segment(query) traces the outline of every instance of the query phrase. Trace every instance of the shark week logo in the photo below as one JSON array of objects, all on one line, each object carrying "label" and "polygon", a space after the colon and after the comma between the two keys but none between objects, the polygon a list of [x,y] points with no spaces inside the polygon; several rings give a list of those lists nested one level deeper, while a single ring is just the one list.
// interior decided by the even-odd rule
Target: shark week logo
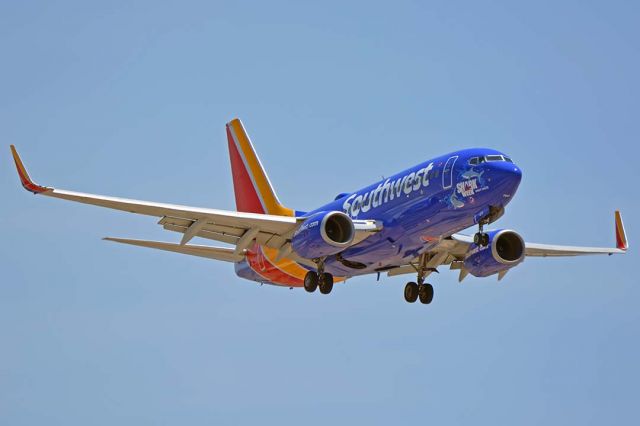
[{"label": "shark week logo", "polygon": [[475,194],[475,193],[478,188],[478,183],[476,178],[469,180],[457,183],[457,190],[460,195],[466,198]]}]

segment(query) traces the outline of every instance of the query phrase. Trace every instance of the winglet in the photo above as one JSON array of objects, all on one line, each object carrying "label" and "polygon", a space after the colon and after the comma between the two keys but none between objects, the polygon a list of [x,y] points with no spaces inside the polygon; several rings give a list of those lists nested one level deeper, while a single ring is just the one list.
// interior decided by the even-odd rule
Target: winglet
[{"label": "winglet", "polygon": [[27,171],[22,162],[19,155],[16,150],[14,145],[10,145],[10,147],[17,170],[23,187],[27,190],[36,194],[48,191],[52,189],[52,188],[40,186],[33,182],[29,176]]},{"label": "winglet", "polygon": [[628,243],[626,234],[621,216],[620,211],[615,211],[615,221],[616,243],[616,247],[621,250],[628,250]]}]

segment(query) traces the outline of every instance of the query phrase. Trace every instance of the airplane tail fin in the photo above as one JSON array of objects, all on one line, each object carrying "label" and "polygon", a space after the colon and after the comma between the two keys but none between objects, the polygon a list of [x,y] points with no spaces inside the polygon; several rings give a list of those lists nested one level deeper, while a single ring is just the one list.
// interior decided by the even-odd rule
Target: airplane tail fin
[{"label": "airplane tail fin", "polygon": [[237,210],[243,212],[267,214],[285,216],[294,216],[295,212],[281,204],[261,163],[259,158],[241,121],[236,118],[226,124],[226,129]]}]

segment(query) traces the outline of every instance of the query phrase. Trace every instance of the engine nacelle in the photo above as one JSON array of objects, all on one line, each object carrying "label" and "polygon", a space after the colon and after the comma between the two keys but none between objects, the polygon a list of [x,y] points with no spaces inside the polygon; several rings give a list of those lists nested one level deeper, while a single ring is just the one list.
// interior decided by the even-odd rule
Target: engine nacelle
[{"label": "engine nacelle", "polygon": [[525,256],[525,246],[524,241],[520,235],[514,231],[510,230],[497,230],[488,232],[489,242],[487,246],[478,246],[474,244],[471,245],[464,261],[464,267],[473,275],[477,277],[486,277],[502,271],[507,270],[517,265],[523,261]]},{"label": "engine nacelle", "polygon": [[350,246],[355,236],[355,227],[350,217],[343,212],[335,211],[329,212],[319,212],[311,216],[305,220],[295,233],[291,241],[292,247],[295,253],[304,258],[313,259],[336,254]]}]

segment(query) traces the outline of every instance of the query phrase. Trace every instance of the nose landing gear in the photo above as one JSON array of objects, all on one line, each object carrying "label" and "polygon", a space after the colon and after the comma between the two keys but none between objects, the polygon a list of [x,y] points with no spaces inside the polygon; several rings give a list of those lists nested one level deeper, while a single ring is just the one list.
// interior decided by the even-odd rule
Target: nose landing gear
[{"label": "nose landing gear", "polygon": [[489,245],[489,238],[488,234],[483,232],[483,225],[484,225],[481,221],[479,224],[479,232],[476,233],[473,240],[475,245],[484,247]]},{"label": "nose landing gear", "polygon": [[485,247],[489,245],[489,238],[488,234],[484,233],[483,228],[484,224],[489,224],[494,222],[503,215],[505,210],[503,205],[490,205],[489,208],[489,213],[478,221],[479,228],[479,232],[474,235],[474,243],[478,246]]}]

